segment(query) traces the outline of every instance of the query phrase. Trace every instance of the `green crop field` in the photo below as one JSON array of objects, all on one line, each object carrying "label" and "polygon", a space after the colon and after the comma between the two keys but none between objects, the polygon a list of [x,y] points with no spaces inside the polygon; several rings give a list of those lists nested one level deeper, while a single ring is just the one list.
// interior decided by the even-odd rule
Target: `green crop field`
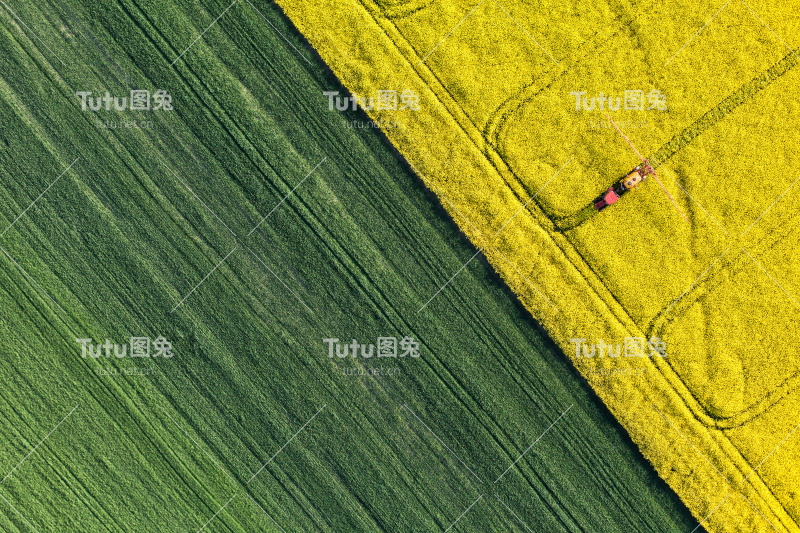
[{"label": "green crop field", "polygon": [[[402,162],[378,131],[368,126],[364,113],[329,111],[323,91],[344,90],[274,4],[258,2],[38,1],[0,2],[0,528],[3,532],[364,531],[690,532],[698,524],[647,463],[586,384],[481,257],[458,271],[476,252],[416,174]],[[401,348],[419,348],[405,357],[338,357],[335,343],[378,344],[378,337],[396,338]],[[162,92],[159,110],[114,110],[132,90]],[[132,337],[152,339],[149,358],[114,353]],[[109,92],[109,111],[99,99]]]}]

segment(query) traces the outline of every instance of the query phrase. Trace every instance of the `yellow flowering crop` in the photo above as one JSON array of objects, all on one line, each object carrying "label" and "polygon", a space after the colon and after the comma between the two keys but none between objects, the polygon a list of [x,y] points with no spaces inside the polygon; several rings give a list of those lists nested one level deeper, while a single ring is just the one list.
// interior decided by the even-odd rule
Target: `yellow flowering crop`
[{"label": "yellow flowering crop", "polygon": [[[788,4],[757,1],[709,2],[524,2],[517,0],[279,0],[280,5],[348,88],[359,97],[388,89],[419,94],[419,110],[374,108],[367,112],[377,121],[393,121],[386,134],[441,200],[444,207],[576,365],[658,471],[709,531],[800,531],[800,399],[796,389],[800,367],[800,264],[797,260],[800,144],[800,59],[795,52],[800,19]],[[592,201],[642,162],[605,116],[607,112],[655,171],[688,219],[688,224],[652,177],[599,213]],[[663,341],[667,356],[583,355],[583,346],[623,346],[625,338]],[[642,375],[595,371],[598,367],[610,370],[647,368]]]}]

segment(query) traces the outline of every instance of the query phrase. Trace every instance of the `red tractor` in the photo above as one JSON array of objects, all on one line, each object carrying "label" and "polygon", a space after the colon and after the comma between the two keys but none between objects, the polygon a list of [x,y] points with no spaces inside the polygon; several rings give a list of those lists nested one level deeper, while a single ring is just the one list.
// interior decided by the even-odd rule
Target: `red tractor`
[{"label": "red tractor", "polygon": [[619,200],[621,195],[632,187],[635,187],[645,179],[648,175],[652,174],[654,178],[677,210],[688,224],[689,220],[661,182],[652,167],[647,160],[643,158],[630,141],[613,121],[606,112],[606,117],[644,164],[637,167],[616,184],[607,190],[599,197],[595,200],[594,205],[595,209],[599,211]]},{"label": "red tractor", "polygon": [[622,194],[633,188],[637,187],[653,170],[648,165],[640,165],[635,168],[617,183],[608,189],[594,201],[594,208],[599,211],[618,201]]}]

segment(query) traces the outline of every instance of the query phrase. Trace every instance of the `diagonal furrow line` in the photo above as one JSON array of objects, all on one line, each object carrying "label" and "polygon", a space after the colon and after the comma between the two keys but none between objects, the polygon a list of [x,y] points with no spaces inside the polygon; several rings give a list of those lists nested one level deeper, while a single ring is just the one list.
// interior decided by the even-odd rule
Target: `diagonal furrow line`
[{"label": "diagonal furrow line", "polygon": [[469,512],[469,510],[483,498],[483,497],[482,493],[459,517],[443,532],[446,533],[456,525],[461,518]]},{"label": "diagonal furrow line", "polygon": [[508,471],[510,471],[525,454],[546,434],[573,406],[575,404],[572,404],[535,440],[500,476],[495,480],[495,484],[501,480],[504,477]]},{"label": "diagonal furrow line", "polygon": [[25,269],[20,266],[13,258],[4,248],[0,247],[0,251],[2,251],[17,268],[23,273],[25,277],[35,285],[44,295],[66,315],[66,311],[51,297],[49,293],[42,288],[28,273]]},{"label": "diagonal furrow line", "polygon": [[326,406],[326,403],[283,445],[258,471],[254,474],[252,476],[247,482],[248,485],[265,467],[269,465],[272,461],[287,445],[291,443],[294,439],[310,422],[314,420],[317,416]]},{"label": "diagonal furrow line", "polygon": [[479,482],[483,484],[483,482],[479,476],[468,466],[463,462],[457,454],[448,446],[429,428],[425,422],[420,419],[406,404],[403,404],[403,407],[407,410],[434,436],[439,443],[443,446],[465,467]]},{"label": "diagonal furrow line", "polygon": [[236,246],[202,279],[174,308],[169,312],[172,313],[205,281],[234,251],[239,248]]},{"label": "diagonal furrow line", "polygon": [[63,66],[64,64],[63,60],[51,50],[37,34],[31,30],[23,20],[4,2],[0,0],[0,4],[2,4],[22,25],[31,32],[38,41],[60,61]]},{"label": "diagonal furrow line", "polygon": [[480,0],[480,2],[466,15],[463,18],[451,31],[447,33],[437,45],[429,52],[422,59],[416,66],[418,66],[425,62],[426,59],[437,50],[440,45],[470,16],[485,0]]},{"label": "diagonal furrow line", "polygon": [[305,304],[305,302],[271,269],[266,264],[253,250],[247,247],[248,250],[259,262],[265,268],[292,294],[307,310],[313,314],[313,312],[309,306]]},{"label": "diagonal furrow line", "polygon": [[425,309],[430,302],[449,285],[456,276],[470,264],[481,251],[479,249],[466,263],[462,265],[456,273],[443,285],[439,289],[418,311],[418,313]]},{"label": "diagonal furrow line", "polygon": [[182,179],[159,157],[159,160],[175,177],[179,181],[183,184],[185,188],[189,190],[194,196],[215,218],[236,238],[236,235],[220,218]]},{"label": "diagonal furrow line", "polygon": [[198,533],[199,533],[221,512],[225,509],[230,502],[234,499],[236,495],[234,494],[203,526],[198,530]]},{"label": "diagonal furrow line", "polygon": [[0,498],[2,498],[20,517],[23,521],[37,533],[39,533],[39,531],[21,514],[19,510],[0,493]]},{"label": "diagonal furrow line", "polygon": [[270,216],[281,206],[288,197],[292,195],[297,188],[327,159],[326,155],[312,170],[308,172],[306,176],[285,196],[281,200],[247,235],[248,237],[259,228],[263,223]]},{"label": "diagonal furrow line", "polygon": [[201,37],[228,11],[238,0],[234,0],[206,29],[176,58],[169,66],[173,66]]},{"label": "diagonal furrow line", "polygon": [[237,483],[228,472],[216,461],[212,455],[205,451],[205,449],[175,420],[163,407],[159,406],[161,409],[170,419],[206,456],[235,484]]},{"label": "diagonal furrow line", "polygon": [[11,476],[16,469],[35,452],[38,448],[53,432],[57,430],[64,421],[78,408],[80,404],[76,404],[76,406],[54,427],[33,449],[0,481],[1,485],[7,478]]},{"label": "diagonal furrow line", "polygon": [[76,158],[39,196],[21,213],[17,217],[1,234],[0,232],[0,237],[4,236],[19,219],[26,214],[29,209],[47,192],[48,192],[53,185],[60,180],[63,175],[77,162],[79,158]]}]

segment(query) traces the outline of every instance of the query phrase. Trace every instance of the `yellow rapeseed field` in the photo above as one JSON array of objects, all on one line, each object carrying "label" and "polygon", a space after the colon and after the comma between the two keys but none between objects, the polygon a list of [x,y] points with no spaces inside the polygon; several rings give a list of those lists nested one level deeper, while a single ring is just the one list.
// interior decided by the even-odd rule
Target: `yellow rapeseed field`
[{"label": "yellow rapeseed field", "polygon": [[[800,341],[799,185],[793,185],[800,174],[800,57],[795,53],[800,19],[792,5],[764,0],[629,2],[482,0],[279,0],[280,5],[352,93],[368,97],[387,90],[419,96],[419,109],[385,106],[367,111],[377,121],[392,121],[384,132],[441,200],[443,206],[573,361],[652,463],[708,531],[800,531],[800,396],[797,391]],[[652,177],[601,212],[595,211],[592,201],[642,161],[607,119],[606,112],[653,167],[677,208]],[[644,338],[644,358],[624,355],[626,339],[632,354]],[[666,357],[650,353],[664,347]]]}]

